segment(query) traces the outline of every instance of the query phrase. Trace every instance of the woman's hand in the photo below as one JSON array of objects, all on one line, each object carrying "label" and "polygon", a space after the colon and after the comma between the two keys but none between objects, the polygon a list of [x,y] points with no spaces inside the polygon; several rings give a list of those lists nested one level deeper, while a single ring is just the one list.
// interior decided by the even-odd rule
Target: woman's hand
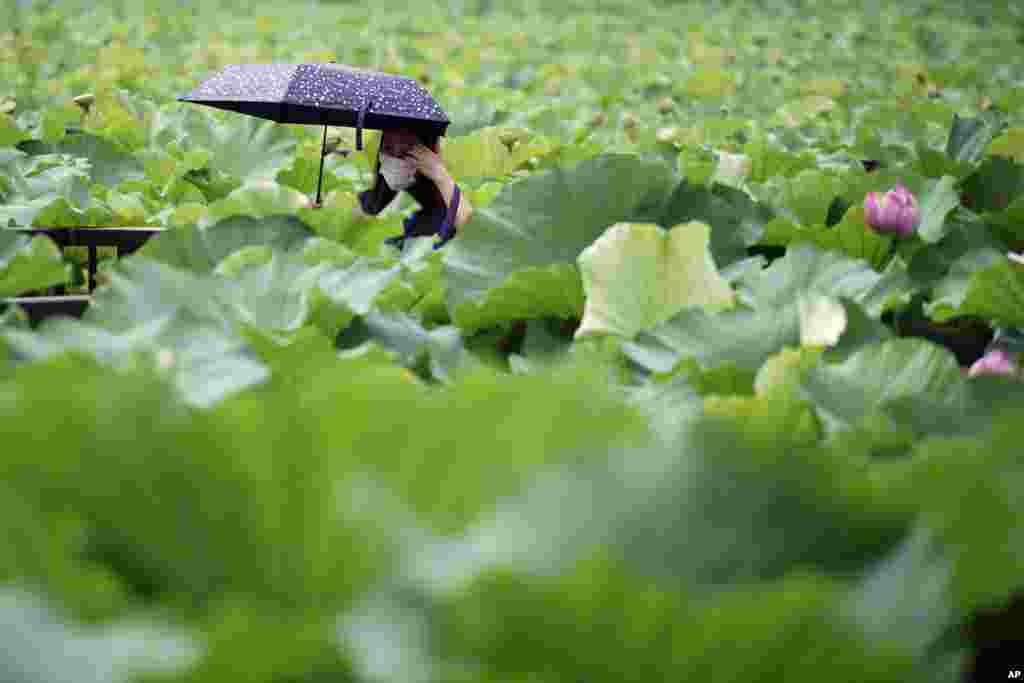
[{"label": "woman's hand", "polygon": [[450,181],[450,175],[443,161],[440,156],[422,144],[417,144],[410,150],[409,155],[416,163],[416,168],[421,174],[430,179],[439,186],[446,181]]},{"label": "woman's hand", "polygon": [[[444,162],[438,154],[421,144],[418,144],[410,150],[409,155],[416,163],[417,170],[425,176],[433,181],[438,188],[446,205],[450,205],[454,191],[455,183]],[[461,195],[460,203],[455,220],[455,227],[461,229],[471,218],[474,209],[466,196]]]}]

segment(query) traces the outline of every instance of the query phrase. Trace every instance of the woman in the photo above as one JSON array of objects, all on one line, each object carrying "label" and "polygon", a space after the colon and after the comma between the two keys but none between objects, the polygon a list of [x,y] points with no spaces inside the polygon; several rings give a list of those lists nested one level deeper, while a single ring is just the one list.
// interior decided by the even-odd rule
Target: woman
[{"label": "woman", "polygon": [[376,179],[373,187],[359,194],[361,212],[358,207],[355,212],[376,216],[393,200],[399,191],[407,191],[422,207],[404,220],[404,234],[385,240],[401,249],[406,238],[438,234],[442,239],[434,246],[435,250],[447,242],[471,219],[473,209],[452,178],[439,154],[439,139],[436,135],[425,137],[408,127],[386,131],[382,134],[376,169]]}]

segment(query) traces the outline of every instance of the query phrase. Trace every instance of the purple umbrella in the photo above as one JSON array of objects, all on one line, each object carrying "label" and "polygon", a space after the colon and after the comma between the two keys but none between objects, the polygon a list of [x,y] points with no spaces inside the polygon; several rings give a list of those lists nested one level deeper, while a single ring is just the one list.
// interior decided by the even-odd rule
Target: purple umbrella
[{"label": "purple umbrella", "polygon": [[443,135],[450,121],[442,109],[415,79],[333,63],[310,63],[306,64],[231,64],[203,82],[188,95],[177,100],[211,106],[284,123],[323,125],[324,129],[317,192],[316,205],[320,205],[323,167],[326,150],[327,126],[356,127],[356,150],[362,150],[362,132],[364,128],[382,130],[408,127],[428,135]]}]

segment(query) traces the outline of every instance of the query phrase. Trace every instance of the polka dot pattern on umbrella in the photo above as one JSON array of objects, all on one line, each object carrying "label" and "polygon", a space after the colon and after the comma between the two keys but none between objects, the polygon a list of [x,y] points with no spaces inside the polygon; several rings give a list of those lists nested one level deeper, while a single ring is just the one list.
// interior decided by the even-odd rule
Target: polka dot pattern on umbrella
[{"label": "polka dot pattern on umbrella", "polygon": [[[358,113],[365,104],[369,104],[368,114],[445,126],[449,123],[448,116],[415,79],[337,64],[231,64],[208,79],[182,100],[202,104],[232,103],[232,110],[289,122],[286,106],[295,105],[297,109],[312,108]],[[283,105],[280,109],[255,108],[248,112],[243,105],[248,102],[269,105]],[[367,127],[377,127],[368,120]],[[304,123],[306,119],[294,121]]]},{"label": "polka dot pattern on umbrella", "polygon": [[280,102],[285,96],[300,66],[293,64],[230,64],[205,81],[189,94],[185,99],[197,101],[208,100],[239,101]]},{"label": "polka dot pattern on umbrella", "polygon": [[304,64],[299,66],[285,97],[289,103],[347,108],[358,111],[366,100],[371,101],[373,113],[423,120],[447,122],[449,118],[417,81],[411,78],[379,73],[338,65]]}]

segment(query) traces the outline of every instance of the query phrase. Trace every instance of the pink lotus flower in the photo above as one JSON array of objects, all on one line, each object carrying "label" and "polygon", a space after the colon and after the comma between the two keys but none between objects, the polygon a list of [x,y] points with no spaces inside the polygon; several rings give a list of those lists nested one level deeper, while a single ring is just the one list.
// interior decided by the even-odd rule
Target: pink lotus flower
[{"label": "pink lotus flower", "polygon": [[906,236],[913,234],[920,220],[920,213],[915,197],[900,183],[895,188],[879,197],[879,193],[871,192],[867,194],[864,204],[866,222],[873,229],[882,233],[889,233]]},{"label": "pink lotus flower", "polygon": [[973,377],[984,374],[992,374],[1012,376],[1016,375],[1017,368],[1013,358],[1008,352],[994,348],[972,364],[968,372],[968,377]]}]

